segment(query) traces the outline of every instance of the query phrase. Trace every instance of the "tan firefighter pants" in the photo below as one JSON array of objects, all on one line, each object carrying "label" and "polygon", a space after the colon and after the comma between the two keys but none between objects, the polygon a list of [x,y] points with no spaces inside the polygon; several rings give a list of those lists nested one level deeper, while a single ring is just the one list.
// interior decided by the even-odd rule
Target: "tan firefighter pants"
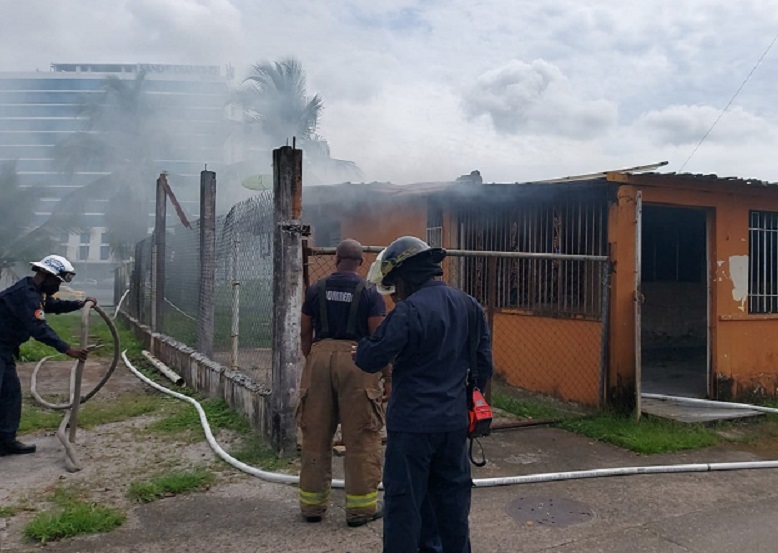
[{"label": "tan firefighter pants", "polygon": [[346,513],[348,521],[374,515],[377,505],[377,487],[381,478],[381,444],[380,431],[383,425],[384,410],[381,398],[380,374],[369,374],[359,369],[352,361],[351,348],[354,342],[337,340],[323,340],[313,344],[302,374],[296,420],[302,431],[302,464],[300,476],[300,507],[303,516],[320,516],[327,510],[332,476],[332,441],[339,421],[346,451],[345,458]]}]

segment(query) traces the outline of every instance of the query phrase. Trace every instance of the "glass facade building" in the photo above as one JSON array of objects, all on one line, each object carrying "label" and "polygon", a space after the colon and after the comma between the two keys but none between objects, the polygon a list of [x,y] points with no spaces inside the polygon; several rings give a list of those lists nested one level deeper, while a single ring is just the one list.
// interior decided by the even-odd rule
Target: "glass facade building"
[{"label": "glass facade building", "polygon": [[[170,181],[186,212],[196,215],[199,198],[199,174],[206,164],[215,171],[225,160],[224,126],[231,74],[230,67],[150,64],[52,64],[50,72],[0,73],[0,164],[14,164],[21,186],[41,186],[42,194],[31,225],[37,226],[46,221],[56,203],[70,191],[111,174],[111,168],[93,163],[74,166],[66,172],[56,161],[55,152],[57,144],[79,132],[99,132],[88,129],[84,105],[103,96],[106,76],[113,75],[123,80],[134,81],[140,72],[146,72],[142,89],[144,97],[162,116],[161,127],[170,146],[153,163],[150,173],[168,172]],[[63,254],[81,264],[110,266],[113,262],[104,235],[104,199],[89,201],[84,210],[84,232],[61,237]],[[150,225],[153,225],[153,205],[149,205]]]}]

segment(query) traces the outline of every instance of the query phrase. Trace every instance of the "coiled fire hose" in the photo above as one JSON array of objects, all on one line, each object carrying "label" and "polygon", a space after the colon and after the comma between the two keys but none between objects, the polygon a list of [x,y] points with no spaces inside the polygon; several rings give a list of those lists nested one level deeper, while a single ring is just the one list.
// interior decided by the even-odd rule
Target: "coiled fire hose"
[{"label": "coiled fire hose", "polygon": [[[91,399],[107,382],[117,367],[120,353],[120,344],[117,330],[112,320],[99,305],[92,304],[91,309],[94,309],[108,326],[113,339],[113,357],[109,368],[95,387],[86,394],[82,395],[81,388],[85,360],[76,360],[71,370],[69,399],[68,403],[54,404],[44,399],[37,391],[37,374],[45,362],[53,356],[46,356],[38,362],[32,374],[30,391],[35,400],[45,407],[55,410],[66,410],[65,415],[58,428],[56,435],[65,448],[66,456],[65,462],[68,472],[76,472],[82,468],[74,447],[80,405]],[[80,348],[85,349],[95,349],[87,344],[89,336],[89,322],[90,310],[85,304],[82,314],[81,323]],[[64,433],[69,428],[69,434]]]}]

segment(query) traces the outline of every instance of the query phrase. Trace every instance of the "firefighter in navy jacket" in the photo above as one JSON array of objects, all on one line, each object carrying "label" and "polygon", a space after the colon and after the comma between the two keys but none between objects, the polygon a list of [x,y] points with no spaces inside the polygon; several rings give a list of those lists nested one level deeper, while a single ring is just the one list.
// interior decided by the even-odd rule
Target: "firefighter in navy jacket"
[{"label": "firefighter in navy jacket", "polygon": [[[484,390],[492,373],[491,342],[484,314],[475,299],[435,278],[443,274],[440,264],[445,255],[445,250],[430,247],[417,237],[401,237],[386,248],[371,269],[368,279],[387,292],[394,286],[399,301],[372,337],[362,339],[356,348],[355,363],[365,372],[376,372],[388,363],[393,363],[393,389],[387,409],[387,445],[384,472],[384,553],[399,553],[415,551],[470,552],[468,519],[472,485],[467,447],[468,420],[466,382],[470,360],[469,336],[471,331],[477,333],[477,387]],[[476,320],[477,328],[471,329],[470,320]],[[478,315],[473,319],[469,315],[474,308]]]},{"label": "firefighter in navy jacket", "polygon": [[31,337],[73,358],[86,359],[88,350],[73,348],[60,338],[46,323],[45,313],[66,313],[80,309],[88,302],[97,303],[95,299],[90,297],[82,301],[63,301],[52,297],[59,289],[62,282],[70,282],[75,274],[72,264],[62,256],[51,255],[38,262],[31,262],[34,276],[24,278],[0,293],[0,456],[33,453],[36,446],[23,444],[16,439],[21,417],[22,399],[20,382],[16,370],[15,360],[19,355],[19,347]]}]

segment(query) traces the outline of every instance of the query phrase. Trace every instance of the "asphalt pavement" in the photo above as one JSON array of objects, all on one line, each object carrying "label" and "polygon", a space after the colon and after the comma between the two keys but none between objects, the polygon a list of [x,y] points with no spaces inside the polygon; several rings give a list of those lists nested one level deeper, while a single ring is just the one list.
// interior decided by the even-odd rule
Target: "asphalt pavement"
[{"label": "asphalt pavement", "polygon": [[[778,550],[778,469],[680,474],[645,475],[551,482],[474,490],[471,520],[473,552],[615,553],[619,552],[772,553]],[[346,527],[342,491],[332,492],[333,505],[322,523],[305,523],[298,517],[297,488],[271,484],[247,477],[238,482],[216,487],[206,493],[165,499],[133,510],[125,527],[111,533],[47,545],[46,550],[67,553],[163,553],[212,551],[242,553],[286,551],[305,552],[372,552],[381,550],[382,523],[378,521],[356,529]],[[727,446],[669,455],[642,456],[557,429],[538,428],[495,433],[483,441],[490,464],[473,472],[479,478],[613,467],[687,463],[763,460],[756,452]],[[338,458],[336,472],[343,471]]]}]

